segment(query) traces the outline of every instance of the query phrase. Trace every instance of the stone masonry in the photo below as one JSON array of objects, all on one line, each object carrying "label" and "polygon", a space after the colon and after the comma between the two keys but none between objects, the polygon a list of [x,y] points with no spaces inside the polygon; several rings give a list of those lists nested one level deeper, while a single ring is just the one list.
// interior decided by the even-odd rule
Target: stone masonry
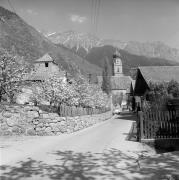
[{"label": "stone masonry", "polygon": [[0,136],[13,135],[58,135],[66,133],[71,133],[85,128],[93,125],[97,123],[108,119],[112,116],[110,111],[102,114],[89,115],[72,117],[61,117],[56,113],[50,113],[43,111],[42,110],[35,106],[29,106],[11,105],[13,106],[7,105],[1,105],[0,108]]}]

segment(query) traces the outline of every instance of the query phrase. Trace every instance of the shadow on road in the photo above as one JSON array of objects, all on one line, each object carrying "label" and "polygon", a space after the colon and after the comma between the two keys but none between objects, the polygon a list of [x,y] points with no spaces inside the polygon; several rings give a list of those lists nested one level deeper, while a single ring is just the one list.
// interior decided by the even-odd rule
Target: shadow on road
[{"label": "shadow on road", "polygon": [[122,112],[118,117],[117,115],[116,119],[128,120],[135,121],[137,120],[137,118],[136,114],[135,114],[131,112]]},{"label": "shadow on road", "polygon": [[[134,157],[130,157],[124,154],[120,150],[112,149],[104,153],[96,154],[88,152],[89,153],[76,153],[72,151],[57,151],[52,154],[56,160],[54,164],[47,163],[42,161],[37,161],[30,158],[25,161],[20,161],[14,166],[0,166],[1,174],[1,180],[11,180],[30,179],[37,180],[41,179],[72,180],[83,180],[90,179],[88,180],[101,179],[125,179],[123,180],[131,179],[135,180],[144,179],[161,179],[167,175],[176,172],[178,168],[179,164],[176,160],[178,156],[173,155],[165,157],[162,155],[157,159],[152,157],[144,159],[146,166],[139,165]],[[133,177],[128,178],[131,173]],[[157,162],[161,164],[163,165],[157,165]]]}]

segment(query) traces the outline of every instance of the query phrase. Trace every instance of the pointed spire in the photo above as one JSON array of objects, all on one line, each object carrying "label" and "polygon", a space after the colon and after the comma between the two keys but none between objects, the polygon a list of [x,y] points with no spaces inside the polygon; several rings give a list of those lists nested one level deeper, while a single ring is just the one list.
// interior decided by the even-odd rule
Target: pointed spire
[{"label": "pointed spire", "polygon": [[121,55],[117,47],[116,48],[115,54],[117,57],[121,57]]}]

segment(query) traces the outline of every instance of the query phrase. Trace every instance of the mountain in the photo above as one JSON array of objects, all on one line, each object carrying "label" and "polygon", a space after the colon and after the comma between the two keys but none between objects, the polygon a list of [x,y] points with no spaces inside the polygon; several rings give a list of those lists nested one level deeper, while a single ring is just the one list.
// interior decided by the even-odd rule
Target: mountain
[{"label": "mountain", "polygon": [[118,49],[122,49],[132,54],[149,57],[161,58],[170,60],[179,62],[179,49],[169,47],[169,46],[159,41],[153,42],[143,42],[145,43],[135,41],[123,42],[116,40],[105,40],[104,39],[103,44],[107,45],[111,45],[120,48]]},{"label": "mountain", "polygon": [[[173,60],[169,54],[171,55],[171,52],[169,50],[162,54],[162,51],[164,51],[165,47],[167,47],[165,44],[159,43],[154,43],[148,46],[145,44],[140,43],[136,43],[136,47],[134,42],[132,42],[126,43],[119,40],[114,40],[110,39],[106,40],[101,40],[97,38],[96,37],[94,42],[94,36],[92,36],[85,34],[81,34],[71,31],[67,31],[69,32],[61,33],[53,33],[52,35],[48,36],[53,42],[58,43],[60,44],[57,45],[63,45],[69,48],[80,56],[86,59],[89,63],[94,64],[100,67],[101,68],[103,68],[104,60],[105,56],[107,56],[110,61],[111,67],[112,65],[112,57],[116,50],[116,48],[119,49],[122,57],[123,65],[123,69],[125,74],[128,75],[130,74],[130,69],[139,66],[149,66],[154,65],[152,66],[173,65],[179,65],[176,61]],[[151,48],[155,49],[155,54],[150,54]],[[161,53],[161,55],[157,54],[158,53],[156,52]],[[169,60],[165,58],[166,57],[170,58],[169,59]],[[167,57],[167,53],[168,51],[168,56]],[[168,47],[169,48],[167,49],[172,49]],[[110,44],[112,45],[107,45]],[[159,47],[160,44],[160,49]]]},{"label": "mountain", "polygon": [[103,45],[110,45],[119,49],[124,49],[127,44],[127,42],[123,42],[119,40],[109,39],[103,39],[102,42]]},{"label": "mountain", "polygon": [[47,35],[48,40],[49,39],[56,44],[62,44],[66,47],[70,48],[71,49],[78,54],[83,57],[87,57],[86,56],[90,51],[93,47],[100,47],[106,45],[110,45],[126,51],[132,54],[136,55],[149,57],[166,59],[179,62],[179,50],[175,48],[172,48],[167,45],[163,43],[158,41],[154,42],[143,42],[145,43],[135,41],[123,42],[119,40],[109,39],[100,39],[97,37],[90,34],[84,33],[80,33],[73,31],[66,31],[68,32],[58,33],[54,33]]},{"label": "mountain", "polygon": [[47,38],[42,34],[29,25],[21,18],[16,14],[2,7],[0,7],[0,47],[4,48],[10,51],[12,50],[14,51],[19,55],[24,57],[24,59],[32,63],[37,59],[44,55],[44,54],[49,53],[54,59],[62,68],[67,70],[68,72],[73,73],[77,72],[77,69],[80,69],[82,73],[87,74],[92,74],[101,72],[101,68],[98,67],[93,64],[90,64],[90,63],[67,48],[61,45],[58,45],[58,46],[53,43]]},{"label": "mountain", "polygon": [[57,44],[61,44],[68,48],[69,48],[76,52],[82,56],[85,57],[88,52],[94,47],[98,47],[103,45],[101,42],[101,40],[95,36],[87,33],[81,33],[73,31],[65,31],[67,32],[59,33],[52,33],[46,36],[49,39],[54,43]]},{"label": "mountain", "polygon": [[[148,57],[135,55],[128,52],[124,50],[119,50],[120,54],[121,54],[121,58],[123,65],[123,71],[125,75],[130,75],[130,71],[132,67],[133,68],[140,66],[166,66],[179,65],[179,63],[172,61],[164,59],[158,58],[150,58]],[[98,67],[103,67],[105,57],[107,57],[112,69],[112,62],[113,64],[112,57],[116,50],[116,48],[112,46],[108,45],[100,47],[95,47],[91,49],[91,51],[87,54],[86,58],[90,63],[100,66]]]}]

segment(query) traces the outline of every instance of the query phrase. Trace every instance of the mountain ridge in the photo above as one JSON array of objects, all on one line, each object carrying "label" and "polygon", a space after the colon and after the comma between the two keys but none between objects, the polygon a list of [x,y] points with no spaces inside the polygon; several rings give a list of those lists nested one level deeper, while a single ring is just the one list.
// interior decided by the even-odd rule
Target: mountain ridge
[{"label": "mountain ridge", "polygon": [[67,47],[72,49],[79,54],[84,57],[88,54],[91,49],[95,47],[99,47],[107,45],[110,45],[116,47],[116,48],[124,50],[132,54],[142,56],[167,59],[173,61],[179,62],[179,49],[170,47],[162,42],[158,41],[150,42],[139,42],[135,41],[123,42],[119,40],[107,39],[101,39],[97,37],[90,34],[84,33],[80,33],[73,31],[68,31],[66,32],[58,33],[54,33],[53,35],[46,37],[48,38],[53,42],[57,44],[62,44]]}]

